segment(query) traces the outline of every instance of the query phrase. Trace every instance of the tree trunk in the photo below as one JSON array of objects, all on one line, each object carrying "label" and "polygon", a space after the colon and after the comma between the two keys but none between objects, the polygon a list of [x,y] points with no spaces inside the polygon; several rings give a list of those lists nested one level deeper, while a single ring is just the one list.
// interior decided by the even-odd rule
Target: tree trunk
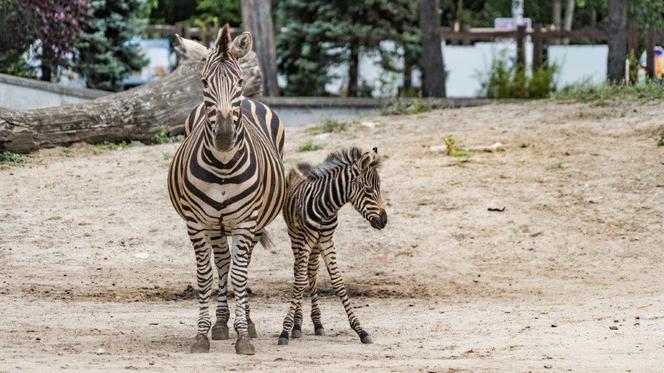
[{"label": "tree trunk", "polygon": [[608,7],[609,11],[607,28],[609,53],[608,54],[607,76],[609,83],[619,83],[624,80],[625,72],[625,63],[627,52],[626,21],[626,10],[627,0],[608,0]]},{"label": "tree trunk", "polygon": [[359,50],[358,52],[359,47],[356,42],[352,42],[350,46],[349,66],[349,70],[348,74],[349,80],[347,94],[348,97],[354,97],[358,95],[358,80]]},{"label": "tree trunk", "polygon": [[[44,147],[50,147],[78,142],[97,143],[107,141],[138,140],[150,140],[152,136],[164,130],[172,135],[182,133],[184,118],[202,101],[203,95],[198,69],[201,67],[197,61],[185,60],[173,73],[155,82],[122,92],[110,95],[84,103],[20,111],[16,111],[0,108],[0,151],[23,153]],[[246,76],[255,74],[246,68],[241,62],[244,80],[250,80]],[[251,97],[257,92],[244,90],[245,96]],[[243,88],[253,87],[249,85]]]},{"label": "tree trunk", "polygon": [[[552,24],[556,31],[561,30],[561,0],[553,0],[552,7]],[[559,40],[557,39],[555,40],[551,40],[551,42],[555,44],[559,44]]]},{"label": "tree trunk", "polygon": [[566,4],[564,17],[563,28],[566,31],[571,31],[572,29],[573,20],[575,8],[575,1],[573,0],[567,0]]},{"label": "tree trunk", "polygon": [[271,0],[241,0],[241,8],[243,28],[252,33],[254,49],[259,57],[260,65],[263,75],[263,90],[266,96],[278,96],[276,53],[274,37],[274,33],[271,10]]},{"label": "tree trunk", "polygon": [[438,7],[438,0],[418,0],[420,28],[421,32],[422,54],[423,83],[422,92],[424,97],[445,97],[445,84],[444,65],[442,51]]},{"label": "tree trunk", "polygon": [[[573,0],[567,0],[566,4],[564,17],[563,24],[563,30],[567,31],[571,31],[572,29],[573,20],[575,7],[575,1]],[[569,44],[569,40],[570,39],[566,38],[563,40],[563,44]]]}]

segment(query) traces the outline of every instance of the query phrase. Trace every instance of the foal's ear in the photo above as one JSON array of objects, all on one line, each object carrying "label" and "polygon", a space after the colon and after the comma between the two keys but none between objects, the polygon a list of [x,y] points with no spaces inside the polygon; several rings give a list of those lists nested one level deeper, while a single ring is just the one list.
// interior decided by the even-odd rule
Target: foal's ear
[{"label": "foal's ear", "polygon": [[356,165],[360,171],[364,171],[370,167],[376,167],[381,162],[377,153],[377,148],[373,148],[373,150],[369,152],[364,153],[360,159],[356,163]]},{"label": "foal's ear", "polygon": [[246,55],[252,48],[252,35],[248,32],[244,32],[239,35],[235,37],[231,44],[230,49],[230,54],[238,60]]}]

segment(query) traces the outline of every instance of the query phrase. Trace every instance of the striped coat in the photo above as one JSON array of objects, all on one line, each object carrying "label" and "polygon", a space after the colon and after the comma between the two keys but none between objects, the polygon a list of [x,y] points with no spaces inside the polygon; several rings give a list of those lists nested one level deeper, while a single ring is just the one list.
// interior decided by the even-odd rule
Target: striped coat
[{"label": "striped coat", "polygon": [[[204,102],[192,111],[185,123],[186,137],[176,152],[169,170],[168,187],[171,201],[178,214],[184,219],[196,258],[199,295],[199,313],[197,335],[191,347],[191,352],[208,352],[210,347],[208,333],[212,328],[212,339],[229,339],[228,323],[230,315],[226,295],[227,281],[230,276],[236,302],[234,327],[238,335],[235,345],[236,353],[251,354],[256,352],[249,338],[256,337],[255,327],[250,317],[247,299],[247,273],[253,247],[260,240],[265,239],[264,228],[279,214],[285,199],[285,181],[283,165],[284,128],[277,115],[265,105],[242,96],[242,78],[237,60],[251,49],[251,37],[247,32],[239,36],[231,43],[227,25],[217,39],[216,48],[201,54],[204,62],[202,77],[204,88]],[[212,260],[216,266],[219,282],[219,292],[215,323],[212,327],[208,307],[213,277]],[[191,41],[180,39],[182,48],[194,55],[203,47]]]},{"label": "striped coat", "polygon": [[288,344],[289,334],[293,338],[301,338],[302,313],[301,302],[304,289],[309,282],[312,304],[311,316],[316,335],[324,335],[318,299],[317,276],[321,255],[328,270],[333,288],[343,305],[352,328],[358,335],[363,343],[372,343],[371,337],[362,327],[354,313],[336,261],[336,251],[333,240],[333,235],[338,223],[338,210],[347,203],[351,203],[360,214],[376,229],[383,229],[387,222],[377,169],[379,161],[376,147],[373,151],[364,153],[355,147],[330,154],[323,163],[315,167],[302,163],[288,175],[288,193],[283,212],[291,241],[294,258],[294,278],[293,295],[290,307],[283,323],[283,329],[277,343],[283,345]]}]

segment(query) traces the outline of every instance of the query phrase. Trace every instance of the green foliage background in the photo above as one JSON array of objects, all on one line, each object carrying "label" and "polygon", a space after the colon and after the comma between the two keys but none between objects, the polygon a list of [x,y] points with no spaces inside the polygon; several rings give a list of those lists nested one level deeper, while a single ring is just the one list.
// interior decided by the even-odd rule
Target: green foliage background
[{"label": "green foliage background", "polygon": [[140,52],[137,44],[130,43],[132,39],[141,34],[145,21],[136,17],[142,5],[142,0],[91,0],[92,17],[87,20],[76,46],[79,53],[75,69],[86,78],[86,83],[89,88],[116,91],[122,89],[120,82],[132,71],[139,70],[149,62]]}]

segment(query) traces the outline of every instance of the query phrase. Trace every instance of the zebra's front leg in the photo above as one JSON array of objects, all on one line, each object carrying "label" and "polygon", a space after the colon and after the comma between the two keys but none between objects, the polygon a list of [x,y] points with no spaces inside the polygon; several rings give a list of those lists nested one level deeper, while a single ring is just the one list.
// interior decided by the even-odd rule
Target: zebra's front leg
[{"label": "zebra's front leg", "polygon": [[[248,332],[250,338],[257,338],[257,332],[255,324],[252,320],[250,316],[250,312],[249,299],[247,295],[246,308],[246,316],[247,320]],[[254,237],[249,254],[249,260],[248,265],[250,265],[252,252],[258,242],[260,238],[260,233]]]},{"label": "zebra's front leg", "polygon": [[228,276],[231,260],[227,239],[223,234],[219,233],[220,234],[210,237],[210,241],[213,250],[215,263],[218,271],[219,289],[216,313],[216,321],[211,330],[211,336],[213,340],[225,340],[229,339],[229,330],[227,325],[230,315],[227,299],[227,284]]},{"label": "zebra's front leg", "polygon": [[197,281],[199,293],[199,316],[197,324],[197,334],[191,348],[191,353],[196,353],[209,352],[210,344],[207,335],[211,325],[208,304],[211,293],[212,277],[211,256],[212,252],[207,237],[207,230],[197,226],[188,226],[188,231],[190,239],[193,245],[196,259],[197,269]]},{"label": "zebra's front leg", "polygon": [[295,315],[298,309],[301,311],[301,307],[303,292],[307,284],[307,266],[310,249],[303,247],[294,251],[295,256],[294,271],[294,282],[292,294],[292,298],[289,310],[283,322],[283,328],[278,340],[278,345],[288,345],[289,333],[293,328]]},{"label": "zebra's front leg", "polygon": [[231,279],[235,294],[236,301],[234,327],[237,333],[238,337],[235,345],[236,353],[241,354],[251,355],[255,354],[255,349],[250,340],[247,321],[247,274],[251,251],[255,236],[252,228],[245,228],[237,227],[233,233],[233,245],[232,258]]},{"label": "zebra's front leg", "polygon": [[309,256],[308,269],[308,276],[310,288],[311,302],[311,317],[314,327],[315,335],[321,336],[325,336],[325,331],[321,321],[321,315],[318,296],[318,289],[317,284],[320,253],[320,246],[317,245]]},{"label": "zebra's front leg", "polygon": [[354,313],[340,272],[337,266],[336,257],[336,252],[332,241],[330,240],[323,246],[322,253],[330,278],[334,291],[341,301],[344,308],[347,314],[351,328],[357,333],[360,338],[362,343],[367,344],[373,343],[372,339],[368,333],[362,329],[359,321]]}]

